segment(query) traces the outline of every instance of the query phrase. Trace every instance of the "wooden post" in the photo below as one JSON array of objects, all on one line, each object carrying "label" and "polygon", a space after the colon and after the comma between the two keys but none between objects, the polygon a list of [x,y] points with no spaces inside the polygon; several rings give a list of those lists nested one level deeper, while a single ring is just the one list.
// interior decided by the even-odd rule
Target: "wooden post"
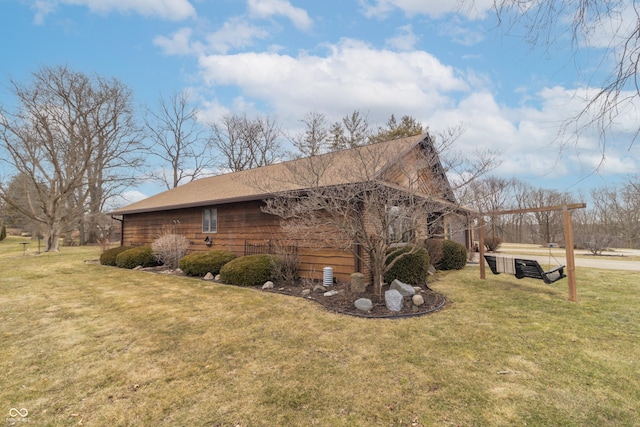
[{"label": "wooden post", "polygon": [[484,219],[482,215],[478,217],[479,253],[480,279],[486,279],[485,265],[484,254]]},{"label": "wooden post", "polygon": [[575,271],[574,244],[571,215],[569,210],[566,205],[563,209],[564,231],[565,242],[568,285],[568,296],[570,301],[575,302],[577,301],[577,285]]}]

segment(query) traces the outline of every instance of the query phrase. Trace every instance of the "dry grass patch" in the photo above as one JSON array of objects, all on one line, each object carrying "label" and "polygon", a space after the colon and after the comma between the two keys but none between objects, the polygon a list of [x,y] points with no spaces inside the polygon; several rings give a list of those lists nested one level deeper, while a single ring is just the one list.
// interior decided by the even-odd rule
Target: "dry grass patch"
[{"label": "dry grass patch", "polygon": [[534,281],[498,276],[480,282],[477,269],[448,273],[431,285],[453,302],[446,310],[424,317],[399,320],[362,319],[329,313],[311,301],[187,278],[116,269],[83,261],[99,257],[97,248],[64,248],[62,253],[23,257],[15,238],[0,243],[0,384],[0,413],[8,418],[10,408],[27,408],[29,423],[40,426],[75,425],[347,426],[362,425],[408,426],[413,425],[635,425],[640,391],[638,360],[640,327],[635,319],[640,302],[634,273],[603,271],[578,271],[579,304],[566,301],[566,280],[551,287]]}]

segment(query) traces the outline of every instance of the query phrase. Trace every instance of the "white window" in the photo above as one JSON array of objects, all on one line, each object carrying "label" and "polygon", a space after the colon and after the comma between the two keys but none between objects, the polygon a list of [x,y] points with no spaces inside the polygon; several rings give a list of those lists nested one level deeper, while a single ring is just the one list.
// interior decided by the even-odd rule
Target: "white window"
[{"label": "white window", "polygon": [[203,210],[202,225],[202,229],[203,233],[217,233],[217,208],[207,208]]}]

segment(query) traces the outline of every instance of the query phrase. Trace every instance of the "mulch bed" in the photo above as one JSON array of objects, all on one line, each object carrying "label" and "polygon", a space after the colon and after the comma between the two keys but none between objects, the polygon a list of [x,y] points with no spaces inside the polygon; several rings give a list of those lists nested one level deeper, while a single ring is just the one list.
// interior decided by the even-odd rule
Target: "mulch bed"
[{"label": "mulch bed", "polygon": [[[384,299],[384,291],[388,290],[388,286],[383,286],[382,297],[377,296],[373,291],[373,286],[369,285],[364,293],[351,293],[349,283],[340,283],[325,287],[327,291],[335,290],[339,293],[333,296],[325,297],[323,293],[313,291],[314,286],[301,282],[282,286],[275,285],[274,289],[266,289],[265,292],[272,292],[304,298],[313,300],[327,309],[338,313],[369,318],[397,318],[417,316],[435,312],[445,307],[447,303],[446,297],[425,286],[420,286],[420,293],[424,299],[424,304],[415,307],[410,297],[405,298],[402,310],[398,312],[394,312],[387,309]],[[373,307],[369,312],[359,311],[353,303],[360,298],[366,298],[372,301]],[[313,290],[308,296],[302,296],[305,289]]]},{"label": "mulch bed", "polygon": [[[402,310],[398,312],[388,310],[384,300],[384,293],[389,287],[383,286],[381,298],[373,292],[373,285],[368,286],[365,292],[356,294],[350,291],[350,283],[338,283],[325,287],[327,291],[336,290],[339,294],[332,296],[325,296],[320,292],[314,292],[313,288],[322,282],[309,283],[301,280],[291,284],[277,284],[271,289],[262,289],[256,286],[255,289],[267,292],[283,294],[312,300],[333,312],[367,318],[399,318],[419,316],[435,312],[445,307],[447,303],[445,296],[434,291],[425,285],[419,286],[420,292],[424,299],[424,304],[415,307],[410,297],[405,297]],[[353,303],[360,298],[366,298],[372,301],[373,307],[369,312],[359,311]],[[160,267],[143,268],[142,270],[162,274],[170,274],[184,276],[183,272],[172,270],[160,265]],[[303,290],[311,290],[307,297],[303,295]],[[224,284],[213,280],[212,282]]]}]

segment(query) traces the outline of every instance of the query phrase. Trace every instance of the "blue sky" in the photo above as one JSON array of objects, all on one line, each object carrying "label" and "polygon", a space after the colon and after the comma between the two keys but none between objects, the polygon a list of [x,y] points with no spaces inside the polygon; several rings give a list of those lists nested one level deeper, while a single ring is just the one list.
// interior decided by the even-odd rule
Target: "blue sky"
[{"label": "blue sky", "polygon": [[[29,82],[29,73],[41,66],[65,65],[84,73],[118,78],[133,90],[138,105],[153,105],[159,96],[186,89],[195,94],[203,120],[213,121],[227,113],[268,114],[291,132],[298,130],[305,112],[323,112],[332,123],[356,109],[368,113],[371,124],[383,125],[390,115],[411,115],[436,132],[462,123],[468,130],[456,143],[459,150],[490,147],[502,152],[502,164],[494,173],[507,178],[515,176],[538,187],[575,192],[618,182],[639,171],[639,146],[629,146],[638,121],[634,111],[620,117],[608,137],[604,163],[594,172],[603,155],[598,138],[588,131],[561,151],[556,139],[561,122],[582,109],[584,99],[595,92],[610,63],[595,36],[575,52],[566,33],[554,34],[557,41],[549,48],[533,48],[522,39],[519,27],[512,28],[510,34],[496,30],[496,21],[489,8],[492,0],[476,0],[474,10],[457,10],[457,1],[421,0],[62,0],[3,0],[0,11],[0,103],[10,105],[8,79]],[[148,187],[139,189],[149,195],[155,190]]]}]

